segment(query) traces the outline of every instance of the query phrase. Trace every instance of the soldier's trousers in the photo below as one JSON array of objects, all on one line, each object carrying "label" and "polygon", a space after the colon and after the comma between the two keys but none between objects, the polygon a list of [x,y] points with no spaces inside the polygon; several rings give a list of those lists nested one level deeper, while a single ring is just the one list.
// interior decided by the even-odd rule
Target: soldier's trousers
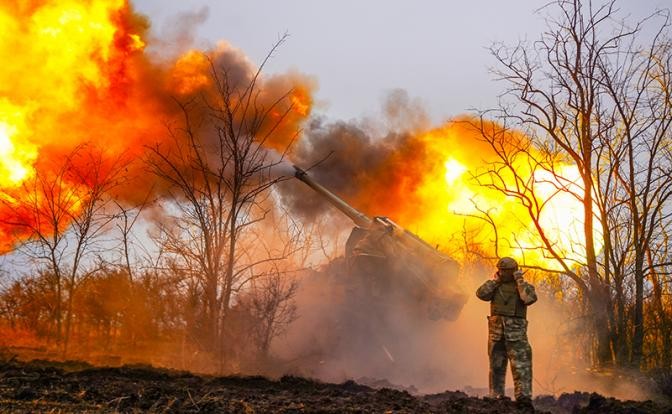
[{"label": "soldier's trousers", "polygon": [[524,398],[526,397],[531,398],[532,390],[532,352],[531,347],[526,338],[512,341],[502,338],[498,340],[489,339],[488,350],[490,366],[489,385],[491,397],[505,396],[505,380],[507,364],[510,360],[511,363],[512,375],[514,383],[514,391],[516,399]]}]

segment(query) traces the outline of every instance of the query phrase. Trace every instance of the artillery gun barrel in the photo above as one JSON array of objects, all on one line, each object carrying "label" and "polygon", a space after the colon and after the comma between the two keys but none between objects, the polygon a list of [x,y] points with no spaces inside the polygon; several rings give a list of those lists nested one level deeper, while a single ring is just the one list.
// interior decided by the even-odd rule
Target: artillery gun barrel
[{"label": "artillery gun barrel", "polygon": [[373,224],[373,220],[364,214],[354,208],[324,187],[313,180],[307,173],[307,172],[296,166],[294,166],[295,172],[295,177],[303,182],[325,198],[334,206],[350,218],[358,226],[364,228],[370,228]]},{"label": "artillery gun barrel", "polygon": [[[303,182],[350,218],[358,228],[354,228],[347,243],[356,237],[349,254],[346,246],[346,257],[355,272],[377,272],[369,266],[382,266],[393,274],[403,269],[404,277],[413,281],[411,285],[400,283],[403,287],[425,303],[431,319],[445,318],[451,320],[455,319],[466,301],[466,296],[460,287],[455,282],[460,267],[457,262],[417,236],[386,217],[370,217],[357,210],[314,180],[301,168],[295,166],[295,177]],[[374,262],[382,257],[387,264]]]},{"label": "artillery gun barrel", "polygon": [[333,205],[350,218],[357,226],[365,229],[369,229],[376,223],[383,225],[392,231],[395,237],[408,249],[416,253],[422,253],[440,261],[451,259],[423,240],[416,235],[395,223],[387,217],[377,217],[371,218],[351,206],[320,184],[313,180],[307,172],[299,167],[294,166],[295,172],[295,177],[303,182],[325,198]]}]

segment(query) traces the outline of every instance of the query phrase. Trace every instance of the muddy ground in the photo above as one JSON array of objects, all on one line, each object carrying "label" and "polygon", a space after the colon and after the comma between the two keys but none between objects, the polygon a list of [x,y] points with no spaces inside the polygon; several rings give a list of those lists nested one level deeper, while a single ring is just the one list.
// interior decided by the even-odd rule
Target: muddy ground
[{"label": "muddy ground", "polygon": [[[54,413],[87,412],[162,412],[195,413],[221,412],[242,413],[504,413],[523,412],[510,400],[479,399],[460,392],[450,392],[416,397],[404,391],[385,388],[376,389],[349,381],[341,384],[329,384],[296,377],[284,377],[278,380],[271,380],[261,377],[213,377],[141,366],[127,366],[111,368],[96,368],[83,363],[59,363],[43,361],[22,362],[11,360],[0,365],[0,412],[47,412]],[[534,402],[536,412],[569,413],[670,413],[672,408],[661,403],[645,402],[623,402],[602,397],[596,394],[574,393],[557,397],[537,397]]]}]

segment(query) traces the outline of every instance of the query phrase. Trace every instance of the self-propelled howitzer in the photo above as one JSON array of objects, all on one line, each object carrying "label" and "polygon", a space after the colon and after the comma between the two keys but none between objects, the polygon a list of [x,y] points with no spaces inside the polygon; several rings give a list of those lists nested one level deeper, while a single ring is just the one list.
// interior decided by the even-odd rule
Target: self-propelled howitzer
[{"label": "self-propelled howitzer", "polygon": [[295,166],[295,177],[303,182],[351,219],[355,225],[346,243],[346,258],[351,271],[371,281],[367,286],[376,286],[372,290],[379,293],[404,297],[405,302],[425,311],[431,320],[441,319],[454,320],[459,314],[467,299],[458,281],[459,266],[457,262],[412,233],[386,217],[370,217],[356,209],[318,183],[305,171]]}]

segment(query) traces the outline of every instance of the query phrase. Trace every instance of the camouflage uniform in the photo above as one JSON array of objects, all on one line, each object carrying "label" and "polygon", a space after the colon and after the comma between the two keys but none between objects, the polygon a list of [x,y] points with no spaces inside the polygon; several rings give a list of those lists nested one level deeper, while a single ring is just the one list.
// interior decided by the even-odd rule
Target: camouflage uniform
[{"label": "camouflage uniform", "polygon": [[532,285],[523,280],[521,271],[515,271],[513,280],[507,281],[501,281],[499,277],[494,280],[489,280],[479,287],[476,294],[479,299],[491,302],[491,314],[488,318],[489,333],[488,346],[488,352],[490,365],[489,384],[491,398],[505,395],[505,378],[508,360],[510,361],[513,376],[516,400],[529,399],[532,393],[532,352],[527,336],[526,308],[537,300],[536,292]]}]

